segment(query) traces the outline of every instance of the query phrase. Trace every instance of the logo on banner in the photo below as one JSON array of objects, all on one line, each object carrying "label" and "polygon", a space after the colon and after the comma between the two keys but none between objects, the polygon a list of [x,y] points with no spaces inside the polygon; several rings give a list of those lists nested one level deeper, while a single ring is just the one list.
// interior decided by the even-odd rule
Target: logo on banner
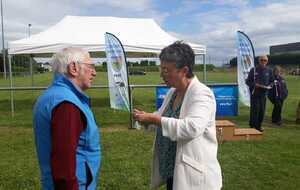
[{"label": "logo on banner", "polygon": [[112,63],[112,67],[115,72],[120,72],[120,71],[122,67],[122,59],[120,57],[116,57],[116,58]]},{"label": "logo on banner", "polygon": [[245,55],[244,64],[248,65],[246,66],[251,66],[251,57],[249,55]]}]

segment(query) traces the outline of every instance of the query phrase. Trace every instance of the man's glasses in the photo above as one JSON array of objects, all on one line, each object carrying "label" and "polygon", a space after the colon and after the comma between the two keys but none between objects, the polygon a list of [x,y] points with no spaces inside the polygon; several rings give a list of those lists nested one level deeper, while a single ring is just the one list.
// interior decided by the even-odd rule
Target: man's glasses
[{"label": "man's glasses", "polygon": [[86,65],[89,69],[93,70],[97,69],[95,67],[95,64],[85,63],[80,63]]},{"label": "man's glasses", "polygon": [[269,60],[263,59],[259,60],[262,62],[267,62]]}]

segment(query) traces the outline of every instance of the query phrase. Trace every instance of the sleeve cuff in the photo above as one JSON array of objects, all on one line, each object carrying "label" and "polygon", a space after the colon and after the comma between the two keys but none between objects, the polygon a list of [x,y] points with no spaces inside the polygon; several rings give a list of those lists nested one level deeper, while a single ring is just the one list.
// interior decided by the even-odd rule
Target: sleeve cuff
[{"label": "sleeve cuff", "polygon": [[176,141],[176,139],[174,138],[176,135],[175,136],[176,132],[175,126],[173,127],[170,126],[169,122],[170,118],[165,117],[161,117],[161,120],[162,134],[165,138],[166,137],[170,138],[172,141]]}]

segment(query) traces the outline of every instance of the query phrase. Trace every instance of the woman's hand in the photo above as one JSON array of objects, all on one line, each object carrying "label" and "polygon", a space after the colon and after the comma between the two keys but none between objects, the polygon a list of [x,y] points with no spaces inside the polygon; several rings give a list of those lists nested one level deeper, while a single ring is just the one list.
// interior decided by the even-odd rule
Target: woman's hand
[{"label": "woman's hand", "polygon": [[138,121],[143,124],[153,124],[160,125],[161,123],[161,117],[158,115],[154,115],[156,114],[149,113],[136,109],[134,109],[133,112],[133,116],[136,121]]}]

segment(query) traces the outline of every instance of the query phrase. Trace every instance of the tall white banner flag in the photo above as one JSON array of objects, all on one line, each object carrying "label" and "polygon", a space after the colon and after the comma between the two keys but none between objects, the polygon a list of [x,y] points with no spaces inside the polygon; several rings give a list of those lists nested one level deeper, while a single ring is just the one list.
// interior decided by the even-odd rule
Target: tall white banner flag
[{"label": "tall white banner flag", "polygon": [[238,49],[237,62],[237,67],[238,73],[237,71],[238,78],[239,98],[241,102],[245,105],[249,107],[250,105],[250,91],[247,85],[246,84],[246,80],[250,71],[250,69],[254,67],[254,61],[255,55],[254,51],[253,46],[248,36],[244,33],[238,30],[237,35],[237,45]]},{"label": "tall white banner flag", "polygon": [[107,60],[107,69],[109,85],[110,102],[111,108],[128,111],[130,111],[129,94],[129,88],[127,68],[125,53],[122,45],[120,41],[117,37],[110,33],[105,33],[105,48]]}]

